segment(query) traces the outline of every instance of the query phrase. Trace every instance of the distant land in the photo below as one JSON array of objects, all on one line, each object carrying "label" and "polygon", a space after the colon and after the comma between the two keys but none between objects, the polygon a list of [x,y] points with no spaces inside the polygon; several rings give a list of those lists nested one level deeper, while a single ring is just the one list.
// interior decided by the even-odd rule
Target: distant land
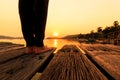
[{"label": "distant land", "polygon": [[78,38],[79,34],[74,34],[72,35],[68,35],[63,37],[63,39],[74,39]]},{"label": "distant land", "polygon": [[62,39],[62,37],[48,37],[45,39]]},{"label": "distant land", "polygon": [[69,35],[62,37],[48,37],[45,39],[74,39],[78,38],[78,35],[80,34],[75,34],[73,35]]},{"label": "distant land", "polygon": [[0,39],[23,39],[23,37],[14,37],[8,36],[0,35]]}]

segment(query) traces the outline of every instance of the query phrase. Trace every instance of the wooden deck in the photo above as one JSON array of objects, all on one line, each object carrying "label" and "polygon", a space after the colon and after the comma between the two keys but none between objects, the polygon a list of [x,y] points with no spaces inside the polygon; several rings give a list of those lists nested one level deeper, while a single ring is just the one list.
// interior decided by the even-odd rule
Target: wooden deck
[{"label": "wooden deck", "polygon": [[60,49],[50,62],[47,67],[43,72],[39,79],[40,80],[107,80],[107,79],[96,67],[85,55],[80,52],[80,51],[76,46],[72,45],[68,45],[64,46],[61,50]]},{"label": "wooden deck", "polygon": [[22,45],[18,45],[9,43],[5,44],[6,43],[2,44],[1,42],[0,47],[0,80],[30,80],[32,76],[36,73],[43,64],[49,57],[54,51],[55,49],[54,47],[53,50],[52,50],[40,55],[30,54],[24,54],[24,47]]},{"label": "wooden deck", "polygon": [[109,44],[104,45],[106,44],[102,45],[104,44],[81,44],[81,46],[80,46],[87,54],[89,56],[99,65],[106,71],[107,71],[108,74],[112,76],[115,80],[120,80],[120,46],[108,45]]},{"label": "wooden deck", "polygon": [[[120,47],[118,46],[109,45],[95,44],[82,44],[79,46],[80,48],[74,45],[66,45],[61,49],[57,52],[43,72],[41,76],[40,76],[38,80],[105,80],[112,79],[107,77],[109,76],[104,75],[98,67],[99,66],[94,65],[87,56],[88,56],[107,72],[112,78],[113,79],[111,80],[120,80]],[[0,43],[0,80],[31,80],[31,79],[34,75],[48,59],[50,56],[55,50],[55,48],[52,50],[40,55],[32,54],[24,54],[24,46],[22,45],[7,43]],[[85,53],[82,52],[86,51],[85,52]]]}]

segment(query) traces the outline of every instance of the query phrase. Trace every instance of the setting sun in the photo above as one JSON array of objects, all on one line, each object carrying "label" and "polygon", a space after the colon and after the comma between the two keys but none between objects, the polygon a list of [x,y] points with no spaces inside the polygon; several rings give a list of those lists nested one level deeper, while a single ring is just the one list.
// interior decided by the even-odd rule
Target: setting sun
[{"label": "setting sun", "polygon": [[[120,0],[50,0],[49,3],[48,11],[45,34],[45,37],[62,37],[67,35],[80,34],[84,34],[88,33],[92,30],[96,31],[98,27],[103,27],[103,29],[107,26],[112,26],[114,21],[119,21],[120,23],[120,9],[119,11],[120,5]],[[18,6],[18,1],[20,0],[0,0],[0,35],[13,36],[18,37],[22,37],[21,25],[19,13]]]},{"label": "setting sun", "polygon": [[56,38],[59,34],[56,32],[54,32],[53,36],[54,35]]}]

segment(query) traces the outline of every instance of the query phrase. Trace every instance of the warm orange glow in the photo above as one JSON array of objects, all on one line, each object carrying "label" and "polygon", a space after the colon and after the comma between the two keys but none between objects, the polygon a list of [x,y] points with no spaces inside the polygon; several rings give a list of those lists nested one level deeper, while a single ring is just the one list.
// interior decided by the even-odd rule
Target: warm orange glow
[{"label": "warm orange glow", "polygon": [[57,47],[58,43],[57,39],[55,39],[54,42],[54,47]]},{"label": "warm orange glow", "polygon": [[58,37],[59,34],[56,32],[55,31],[53,35],[56,37]]},{"label": "warm orange glow", "polygon": [[[48,14],[46,28],[45,32],[46,32],[45,38],[46,37],[62,37],[68,35],[84,33],[88,33],[92,30],[96,31],[98,27],[103,27],[103,29],[107,26],[112,26],[114,21],[116,21],[120,22],[120,9],[119,11],[120,5],[120,0],[51,0],[49,1]],[[19,37],[17,36],[22,36],[21,25],[19,16],[18,5],[18,1],[20,0],[0,0],[0,35],[14,36]],[[54,32],[55,30],[55,34]],[[59,31],[59,35],[58,33]]]}]

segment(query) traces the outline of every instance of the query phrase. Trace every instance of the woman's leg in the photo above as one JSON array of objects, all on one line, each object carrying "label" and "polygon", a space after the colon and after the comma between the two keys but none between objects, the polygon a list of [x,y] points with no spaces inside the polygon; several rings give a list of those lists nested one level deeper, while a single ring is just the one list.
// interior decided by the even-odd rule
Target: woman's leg
[{"label": "woman's leg", "polygon": [[49,0],[35,0],[36,2],[34,6],[35,8],[34,7],[34,12],[35,18],[34,16],[35,23],[34,21],[35,26],[34,26],[35,40],[35,46],[39,47],[43,47],[44,46],[43,39],[44,41],[45,31],[46,21],[47,19],[48,5]]},{"label": "woman's leg", "polygon": [[33,1],[35,0],[19,0],[19,12],[21,23],[22,28],[23,36],[26,42],[26,46],[29,47],[34,46],[34,40],[33,27]]}]

